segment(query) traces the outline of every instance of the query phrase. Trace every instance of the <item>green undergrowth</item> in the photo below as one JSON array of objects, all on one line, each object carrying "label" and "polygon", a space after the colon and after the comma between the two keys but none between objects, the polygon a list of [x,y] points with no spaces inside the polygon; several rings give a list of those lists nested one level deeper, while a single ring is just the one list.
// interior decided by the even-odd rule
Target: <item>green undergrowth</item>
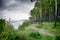
[{"label": "green undergrowth", "polygon": [[38,32],[34,30],[30,29],[24,32],[25,33],[21,32],[17,34],[19,35],[16,35],[16,40],[18,39],[19,40],[55,40],[55,37],[54,36],[50,36],[41,34]]},{"label": "green undergrowth", "polygon": [[36,27],[39,28],[48,29],[52,29],[54,27],[54,23],[52,22],[42,22],[44,23],[37,24]]},{"label": "green undergrowth", "polygon": [[44,22],[40,24],[37,24],[36,27],[38,28],[48,30],[48,32],[52,33],[56,36],[56,40],[60,40],[60,23],[58,21],[56,27],[54,26],[54,22]]},{"label": "green undergrowth", "polygon": [[19,26],[18,30],[26,30],[24,29],[30,25],[29,21],[25,21],[22,25]]},{"label": "green undergrowth", "polygon": [[[27,25],[24,23],[24,25],[26,25],[26,26],[20,26],[19,30],[17,30],[17,32],[16,32],[16,37],[15,37],[15,40],[60,40],[60,28],[58,27],[57,28],[54,28],[54,23],[53,22],[48,23],[48,22],[45,22],[46,23],[38,24],[36,25],[37,28],[48,30],[50,33],[53,33],[55,36],[50,36],[46,34],[46,35],[41,34],[40,32],[37,32],[36,30],[33,30],[33,29],[28,29],[28,30],[24,31],[25,30],[25,27],[28,27],[31,24]],[[21,29],[21,27],[23,28]],[[22,31],[23,30],[23,31]]]},{"label": "green undergrowth", "polygon": [[48,30],[60,30],[60,23],[57,23],[56,27],[55,28],[54,22],[42,22],[44,23],[37,24],[36,27],[39,28],[40,28]]}]

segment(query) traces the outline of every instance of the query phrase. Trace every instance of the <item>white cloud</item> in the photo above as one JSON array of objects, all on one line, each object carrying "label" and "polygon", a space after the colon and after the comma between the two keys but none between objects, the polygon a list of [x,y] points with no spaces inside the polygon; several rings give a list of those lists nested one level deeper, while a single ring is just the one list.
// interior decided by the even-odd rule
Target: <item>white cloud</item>
[{"label": "white cloud", "polygon": [[12,20],[20,20],[29,19],[29,16],[31,16],[27,13],[22,12],[18,11],[4,11],[3,14],[4,12],[3,17],[3,18],[7,19],[8,21],[10,17]]},{"label": "white cloud", "polygon": [[22,0],[20,1],[10,0],[8,1],[6,0],[5,5],[5,9],[1,11],[2,16],[0,16],[1,17],[5,18],[7,21],[10,17],[12,20],[18,20],[29,19],[30,15],[29,13],[32,8],[34,7],[34,3],[26,3],[26,0],[24,3],[24,0],[23,1],[22,3]]}]

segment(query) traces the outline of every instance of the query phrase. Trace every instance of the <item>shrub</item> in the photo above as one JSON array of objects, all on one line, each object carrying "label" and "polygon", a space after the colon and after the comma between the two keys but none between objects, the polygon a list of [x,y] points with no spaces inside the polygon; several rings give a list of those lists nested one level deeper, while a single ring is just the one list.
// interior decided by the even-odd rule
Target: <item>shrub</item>
[{"label": "shrub", "polygon": [[20,30],[24,30],[26,26],[27,27],[31,24],[27,21],[25,22],[21,25],[20,25],[18,29]]},{"label": "shrub", "polygon": [[60,40],[60,36],[56,36],[56,40]]}]

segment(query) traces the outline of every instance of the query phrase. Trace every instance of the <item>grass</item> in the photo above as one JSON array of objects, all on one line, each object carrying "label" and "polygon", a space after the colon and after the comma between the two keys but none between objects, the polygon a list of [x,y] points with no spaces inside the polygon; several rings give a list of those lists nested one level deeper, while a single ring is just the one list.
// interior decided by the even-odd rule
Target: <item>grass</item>
[{"label": "grass", "polygon": [[40,33],[34,30],[28,29],[30,30],[28,30],[23,34],[29,37],[31,39],[32,37],[32,40],[40,40],[41,38],[41,37]]},{"label": "grass", "polygon": [[57,26],[55,28],[54,23],[55,22],[44,22],[40,24],[37,24],[36,27],[38,28],[42,28],[48,30],[54,30],[52,29],[56,30],[56,29],[60,30],[60,23],[57,22]]},{"label": "grass", "polygon": [[28,37],[33,39],[34,40],[34,39],[37,40],[55,40],[55,36],[52,37],[52,36],[45,35],[41,34],[38,32],[34,30],[28,30],[23,34],[27,36],[28,36]]},{"label": "grass", "polygon": [[54,23],[52,22],[44,22],[40,24],[37,24],[36,27],[39,28],[48,29],[52,29],[54,27]]},{"label": "grass", "polygon": [[59,26],[60,27],[58,22],[58,24],[57,28],[54,28],[54,23],[52,22],[45,22],[41,24],[37,24],[36,27],[41,29],[41,28],[49,31],[50,32],[55,34],[55,36],[53,36],[45,35],[41,34],[35,30],[31,29],[24,31],[26,32],[20,30],[24,30],[26,26],[27,28],[29,26],[28,22],[24,22],[26,23],[23,23],[22,27],[21,25],[18,32],[17,31],[18,36],[17,34],[16,39],[21,40],[60,40],[60,30]]},{"label": "grass", "polygon": [[18,29],[21,30],[23,30],[31,24],[27,21],[25,22],[21,25],[20,25]]},{"label": "grass", "polygon": [[42,40],[55,40],[55,37],[50,36],[46,35],[42,35]]},{"label": "grass", "polygon": [[[17,40],[39,40],[35,38],[38,38],[38,35],[41,35],[35,31],[31,30],[27,30],[26,32],[20,31],[22,32],[17,32],[17,34],[15,38]],[[35,34],[36,34],[36,35],[35,36]],[[40,38],[39,37],[39,39],[40,39]]]},{"label": "grass", "polygon": [[[60,23],[58,22],[57,21],[57,25],[58,26],[54,27],[54,22],[44,22],[41,24],[37,24],[36,27],[38,28],[47,30],[51,33],[55,34],[56,40],[60,40]],[[44,37],[43,39],[45,40]]]}]

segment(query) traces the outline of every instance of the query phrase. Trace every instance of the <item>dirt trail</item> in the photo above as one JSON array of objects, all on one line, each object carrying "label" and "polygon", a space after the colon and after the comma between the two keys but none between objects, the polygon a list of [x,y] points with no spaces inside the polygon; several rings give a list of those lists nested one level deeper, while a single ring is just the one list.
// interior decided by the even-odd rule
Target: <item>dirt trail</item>
[{"label": "dirt trail", "polygon": [[30,26],[26,28],[26,30],[31,29],[38,31],[39,33],[45,35],[54,36],[54,34],[50,33],[46,30],[44,29],[36,28],[35,24],[34,24],[30,25]]}]

